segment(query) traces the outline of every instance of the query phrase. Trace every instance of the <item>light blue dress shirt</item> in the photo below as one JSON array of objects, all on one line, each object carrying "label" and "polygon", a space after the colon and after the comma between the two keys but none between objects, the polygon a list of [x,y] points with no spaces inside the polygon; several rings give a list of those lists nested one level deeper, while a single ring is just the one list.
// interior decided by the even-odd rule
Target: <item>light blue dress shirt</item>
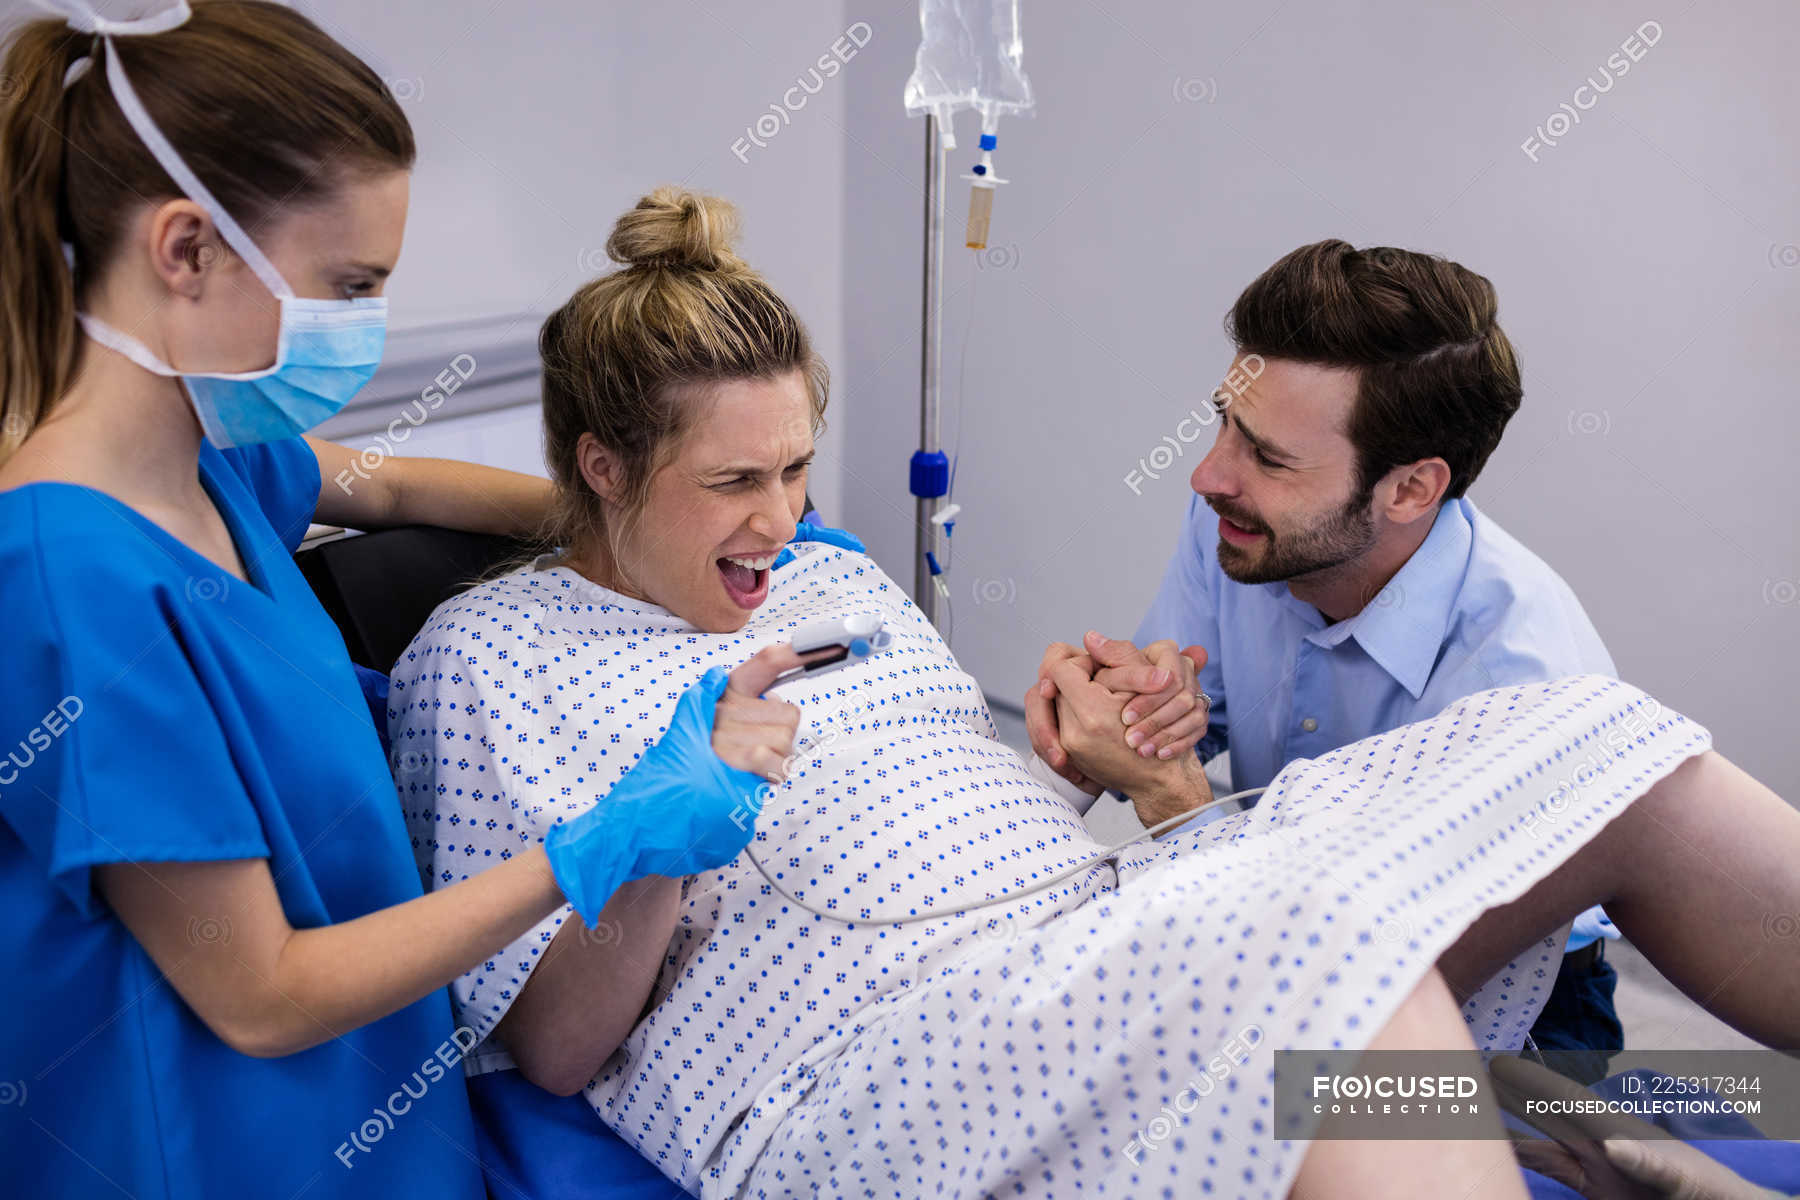
[{"label": "light blue dress shirt", "polygon": [[[1444,501],[1425,540],[1385,587],[1357,614],[1332,624],[1284,583],[1242,584],[1230,580],[1218,565],[1218,516],[1197,495],[1191,498],[1181,538],[1154,602],[1135,635],[1139,646],[1164,638],[1205,647],[1209,656],[1198,682],[1213,700],[1210,729],[1197,749],[1203,761],[1229,748],[1232,791],[1267,786],[1289,760],[1318,757],[1351,742],[1434,716],[1471,693],[1585,673],[1615,676],[1614,663],[1574,593],[1558,574],[1464,498]],[[1591,941],[1588,919],[1570,940],[1570,950]]]}]

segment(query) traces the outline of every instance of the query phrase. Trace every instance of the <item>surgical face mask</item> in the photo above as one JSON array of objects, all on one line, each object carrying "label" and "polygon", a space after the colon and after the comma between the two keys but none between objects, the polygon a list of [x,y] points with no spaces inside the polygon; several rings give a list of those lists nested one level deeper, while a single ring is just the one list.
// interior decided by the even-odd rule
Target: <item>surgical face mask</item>
[{"label": "surgical face mask", "polygon": [[[274,266],[185,163],[151,119],[128,80],[109,37],[105,69],[112,94],[139,137],[184,194],[208,212],[226,243],[246,262],[280,303],[280,323],[274,364],[261,370],[233,373],[177,371],[134,337],[84,313],[77,317],[87,335],[153,373],[182,379],[206,437],[221,448],[293,438],[336,414],[375,374],[385,343],[387,299],[322,300],[298,298]],[[108,23],[102,34],[153,32],[128,23]]]}]

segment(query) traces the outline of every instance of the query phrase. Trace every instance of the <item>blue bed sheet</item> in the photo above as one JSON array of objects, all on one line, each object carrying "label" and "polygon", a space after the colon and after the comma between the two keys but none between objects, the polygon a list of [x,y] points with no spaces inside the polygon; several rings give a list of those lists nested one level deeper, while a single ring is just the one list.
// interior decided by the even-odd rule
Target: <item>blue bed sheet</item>
[{"label": "blue bed sheet", "polygon": [[687,1195],[601,1122],[582,1094],[559,1098],[530,1083],[516,1070],[504,1070],[471,1077],[467,1081],[482,1168],[492,1200],[659,1200]]}]

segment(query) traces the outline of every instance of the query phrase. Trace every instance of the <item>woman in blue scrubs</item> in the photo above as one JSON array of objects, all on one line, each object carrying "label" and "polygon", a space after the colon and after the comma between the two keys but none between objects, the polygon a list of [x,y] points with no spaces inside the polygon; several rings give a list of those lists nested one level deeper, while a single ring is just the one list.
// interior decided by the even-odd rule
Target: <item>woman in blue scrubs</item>
[{"label": "woman in blue scrubs", "polygon": [[[323,485],[350,464],[348,449],[296,436],[341,407],[379,362],[387,301],[378,298],[400,251],[414,138],[391,93],[368,68],[303,17],[277,4],[216,0],[123,25],[84,15],[22,25],[0,67],[0,586],[10,661],[0,699],[0,957],[15,1008],[0,1032],[0,1146],[10,1193],[37,1196],[482,1196],[460,1059],[473,1037],[453,1028],[444,985],[571,901],[588,922],[623,878],[685,873],[737,852],[728,791],[791,747],[792,730],[754,681],[721,683],[657,744],[611,795],[615,815],[647,812],[651,760],[680,734],[711,777],[653,797],[655,818],[692,831],[689,857],[632,848],[629,827],[568,824],[467,883],[423,895],[386,763],[342,641],[289,557],[312,519],[359,527],[415,521],[507,533],[535,528],[549,493],[542,480],[459,464],[393,459],[351,491]],[[611,1002],[640,1005],[650,983],[631,980]],[[768,677],[797,661],[789,650],[756,663]]]}]

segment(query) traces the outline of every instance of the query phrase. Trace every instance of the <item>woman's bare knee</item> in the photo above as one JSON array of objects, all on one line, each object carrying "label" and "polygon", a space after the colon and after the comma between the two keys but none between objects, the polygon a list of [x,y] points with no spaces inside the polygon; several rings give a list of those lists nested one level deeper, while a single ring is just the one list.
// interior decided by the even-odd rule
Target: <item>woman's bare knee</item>
[{"label": "woman's bare knee", "polygon": [[1442,973],[1434,967],[1420,981],[1392,1017],[1369,1044],[1369,1050],[1406,1049],[1474,1049],[1457,1003]]},{"label": "woman's bare knee", "polygon": [[[1458,1179],[1468,1200],[1516,1200],[1527,1195],[1520,1173],[1494,1118],[1491,1139],[1461,1142],[1433,1141],[1321,1140],[1310,1144],[1289,1195],[1295,1200],[1361,1200],[1408,1200],[1442,1196],[1445,1178]],[[1476,1052],[1457,1004],[1443,976],[1435,969],[1429,970],[1371,1042],[1368,1050],[1457,1049]]]}]

